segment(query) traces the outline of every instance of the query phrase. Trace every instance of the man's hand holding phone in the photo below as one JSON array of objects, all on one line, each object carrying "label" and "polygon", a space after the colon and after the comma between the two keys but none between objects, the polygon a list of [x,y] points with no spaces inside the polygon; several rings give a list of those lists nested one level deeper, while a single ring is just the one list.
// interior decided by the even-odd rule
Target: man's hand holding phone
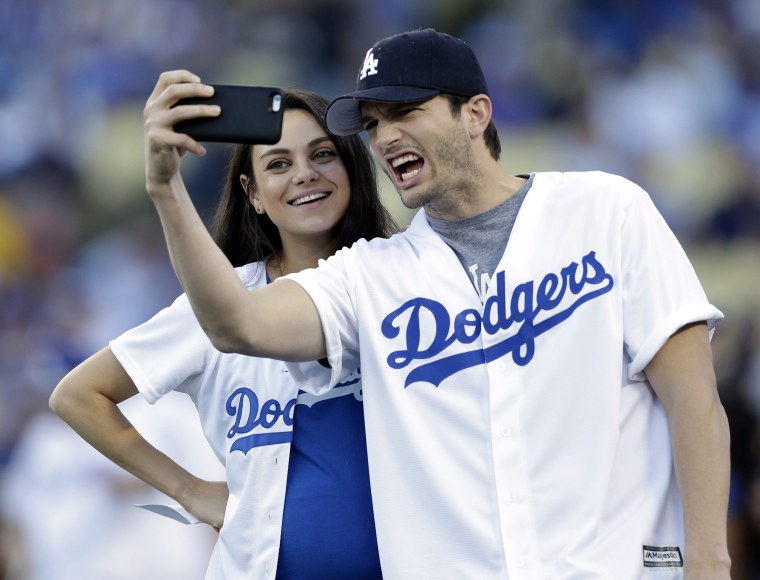
[{"label": "man's hand holding phone", "polygon": [[214,89],[213,96],[184,98],[177,102],[176,107],[192,105],[219,105],[221,113],[216,117],[198,117],[178,122],[173,127],[176,132],[185,133],[197,141],[254,144],[273,144],[279,141],[281,132],[283,113],[282,90],[272,87],[224,85],[212,85]]},{"label": "man's hand holding phone", "polygon": [[218,85],[203,84],[198,76],[186,70],[176,70],[162,73],[144,108],[145,151],[146,159],[146,183],[149,193],[157,188],[168,185],[179,172],[180,160],[187,151],[202,156],[206,151],[201,142],[272,144],[279,141],[282,126],[283,110],[282,93],[280,89],[269,87]]}]

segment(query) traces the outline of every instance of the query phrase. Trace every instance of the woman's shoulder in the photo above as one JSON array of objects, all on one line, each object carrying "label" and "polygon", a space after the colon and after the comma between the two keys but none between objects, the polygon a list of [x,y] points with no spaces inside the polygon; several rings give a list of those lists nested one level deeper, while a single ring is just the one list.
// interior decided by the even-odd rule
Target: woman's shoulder
[{"label": "woman's shoulder", "polygon": [[266,285],[266,270],[264,260],[243,265],[235,268],[236,273],[245,286],[249,289],[254,289]]}]

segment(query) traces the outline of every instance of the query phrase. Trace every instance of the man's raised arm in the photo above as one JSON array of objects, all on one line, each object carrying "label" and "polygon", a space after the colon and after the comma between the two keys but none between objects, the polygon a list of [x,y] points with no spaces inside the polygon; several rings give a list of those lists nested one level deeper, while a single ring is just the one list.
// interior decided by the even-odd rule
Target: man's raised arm
[{"label": "man's raised arm", "polygon": [[173,267],[202,327],[217,350],[288,360],[313,360],[325,356],[324,339],[317,310],[307,293],[294,282],[284,281],[250,293],[241,282],[229,261],[211,238],[189,195],[179,172],[181,158],[186,152],[202,155],[206,152],[200,144],[185,134],[173,132],[173,124],[185,119],[219,115],[219,108],[207,105],[173,106],[180,98],[210,96],[212,89],[202,84],[197,76],[187,71],[170,71],[162,74],[147,102],[144,111],[146,179],[146,189],[157,210],[164,232]]}]

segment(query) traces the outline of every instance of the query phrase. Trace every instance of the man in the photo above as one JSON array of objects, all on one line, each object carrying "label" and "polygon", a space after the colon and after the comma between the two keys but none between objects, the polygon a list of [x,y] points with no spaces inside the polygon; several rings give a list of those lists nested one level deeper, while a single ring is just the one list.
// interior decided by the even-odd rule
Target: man
[{"label": "man", "polygon": [[708,302],[686,255],[644,191],[623,178],[601,173],[543,173],[513,177],[502,168],[487,86],[476,57],[464,42],[432,30],[419,30],[380,40],[365,54],[356,92],[334,101],[327,114],[328,127],[337,135],[367,130],[372,151],[408,207],[422,207],[408,230],[386,241],[361,242],[311,269],[256,293],[247,293],[210,241],[177,175],[177,152],[204,150],[190,139],[163,140],[158,132],[147,131],[148,189],[160,215],[175,266],[198,317],[217,348],[293,361],[313,361],[327,356],[328,365],[291,363],[288,368],[305,389],[320,392],[360,364],[364,378],[365,415],[375,517],[384,576],[393,579],[635,579],[656,571],[657,579],[728,579],[730,565],[725,536],[728,477],[728,428],[715,383],[708,335],[722,314]]}]

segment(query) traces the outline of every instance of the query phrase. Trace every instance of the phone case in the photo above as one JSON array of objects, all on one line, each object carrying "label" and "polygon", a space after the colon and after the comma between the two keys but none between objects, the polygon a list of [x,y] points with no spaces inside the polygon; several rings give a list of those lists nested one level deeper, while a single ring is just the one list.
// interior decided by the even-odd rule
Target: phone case
[{"label": "phone case", "polygon": [[185,133],[197,141],[254,144],[273,144],[279,142],[282,128],[283,108],[282,90],[272,87],[224,85],[213,85],[216,91],[212,97],[181,99],[175,106],[185,104],[218,104],[221,108],[220,116],[211,118],[207,117],[182,121],[174,125],[174,131]]}]

